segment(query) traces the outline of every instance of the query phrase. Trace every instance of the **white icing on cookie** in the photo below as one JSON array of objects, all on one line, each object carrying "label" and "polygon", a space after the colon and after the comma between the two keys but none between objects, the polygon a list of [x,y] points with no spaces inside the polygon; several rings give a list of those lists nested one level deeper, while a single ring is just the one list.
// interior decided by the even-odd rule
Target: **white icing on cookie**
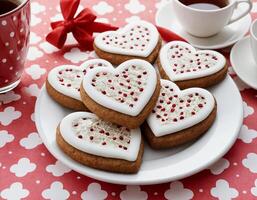
[{"label": "white icing on cookie", "polygon": [[137,56],[146,57],[150,55],[156,46],[158,42],[159,38],[159,34],[157,29],[153,24],[143,21],[137,21],[139,22],[128,23],[125,27],[121,28],[116,31],[109,31],[101,33],[97,35],[94,41],[95,45],[100,49],[106,52],[124,55]]},{"label": "white icing on cookie", "polygon": [[60,124],[60,132],[65,141],[75,148],[87,153],[94,155],[99,156],[110,158],[122,159],[130,161],[134,161],[137,159],[138,153],[140,149],[141,139],[141,134],[140,129],[130,129],[108,122],[106,122],[100,119],[94,114],[86,112],[76,112],[70,114],[63,119]]},{"label": "white icing on cookie", "polygon": [[187,43],[179,41],[172,41],[163,46],[160,52],[160,62],[162,67],[167,75],[171,81],[180,81],[187,80],[204,77],[216,73],[226,66],[226,61],[225,57],[221,54],[215,51],[207,50],[195,51],[197,50]]},{"label": "white icing on cookie", "polygon": [[215,105],[215,101],[213,95],[205,89],[197,88],[192,88],[180,91],[176,84],[175,84],[170,81],[161,79],[161,90],[159,98],[155,107],[152,112],[147,119],[147,123],[156,137],[164,136],[165,135],[174,133],[191,127],[199,123],[208,117],[213,110]]},{"label": "white icing on cookie", "polygon": [[79,89],[84,76],[87,72],[87,71],[96,67],[112,67],[111,63],[105,60],[101,59],[94,59],[86,61],[79,66],[71,65],[64,65],[53,68],[49,73],[47,79],[50,84],[54,89],[63,94],[67,96],[81,101],[80,93],[80,89]]},{"label": "white icing on cookie", "polygon": [[120,64],[116,69],[112,68],[96,68],[89,71],[85,76],[83,80],[83,87],[88,96],[96,102],[101,105],[107,108],[132,116],[137,116],[141,112],[152,96],[155,90],[157,82],[157,75],[155,70],[153,66],[149,63],[143,60],[137,59],[133,59]]}]

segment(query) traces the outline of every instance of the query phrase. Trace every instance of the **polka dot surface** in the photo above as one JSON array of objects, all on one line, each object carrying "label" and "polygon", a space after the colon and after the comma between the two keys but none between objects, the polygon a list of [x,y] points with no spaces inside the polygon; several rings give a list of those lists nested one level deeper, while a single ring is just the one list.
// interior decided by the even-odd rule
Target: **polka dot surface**
[{"label": "polka dot surface", "polygon": [[[31,49],[26,60],[25,68],[29,69],[33,65],[39,65],[33,73],[23,73],[21,83],[16,89],[5,94],[0,94],[0,175],[5,178],[0,179],[0,199],[108,199],[112,200],[133,198],[138,200],[155,199],[197,199],[241,200],[257,198],[257,154],[256,150],[257,142],[257,117],[255,113],[257,109],[256,98],[257,92],[246,85],[235,75],[231,76],[239,87],[244,103],[244,124],[234,145],[228,153],[221,158],[227,160],[226,165],[219,161],[208,169],[182,180],[155,185],[129,186],[111,184],[96,180],[73,171],[53,157],[43,144],[35,126],[34,117],[34,106],[39,92],[45,81],[48,72],[57,65],[78,65],[90,58],[94,58],[95,54],[91,52],[86,52],[76,46],[69,46],[61,51],[46,43],[44,38],[49,31],[49,22],[59,20],[60,12],[58,7],[59,1],[32,0],[31,5],[31,31],[30,44]],[[101,1],[93,0],[89,1],[81,0],[82,7],[90,7],[101,18],[108,19],[109,23],[118,26],[124,26],[132,16],[154,23],[156,10],[165,0],[144,1],[140,0],[105,0]],[[11,58],[16,61],[17,57],[12,41],[17,35],[6,29],[10,23],[16,24],[25,17],[17,16],[12,16],[10,22],[3,18],[0,19],[0,31],[5,30],[8,40],[3,41],[2,48],[8,48],[7,54],[3,56],[0,52],[0,65],[6,66],[5,71],[12,71],[14,76],[21,74],[21,71],[17,72],[15,66],[9,64]],[[118,43],[114,36],[106,38],[106,42],[126,48],[132,47],[140,50],[147,47],[147,30],[140,28],[131,31],[132,35],[127,42]],[[120,87],[122,94],[117,93],[117,101],[130,91],[126,86],[127,78],[123,78],[124,87]],[[160,120],[164,119],[163,103],[159,102],[161,107],[155,110],[161,115]],[[180,117],[179,107],[169,120]],[[191,97],[175,98],[172,100],[187,102]],[[204,99],[194,94],[192,98],[199,99],[199,103],[204,104]],[[2,78],[0,68],[0,82],[10,81],[7,77]],[[137,35],[141,31],[146,36],[137,40]],[[257,14],[255,10],[250,14],[254,20]],[[74,39],[67,37],[70,44],[74,43]],[[24,27],[19,27],[18,32],[23,28],[22,35],[26,32]],[[126,103],[130,104],[134,99],[126,99]],[[20,38],[20,43],[29,38]],[[211,63],[216,61],[209,57]],[[227,132],[220,131],[221,136]],[[106,95],[112,90],[108,88]],[[46,73],[41,73],[44,68]],[[200,109],[197,105],[194,109]],[[193,112],[191,107],[189,113]],[[224,54],[228,58],[228,54]],[[37,79],[33,79],[36,75]]]}]

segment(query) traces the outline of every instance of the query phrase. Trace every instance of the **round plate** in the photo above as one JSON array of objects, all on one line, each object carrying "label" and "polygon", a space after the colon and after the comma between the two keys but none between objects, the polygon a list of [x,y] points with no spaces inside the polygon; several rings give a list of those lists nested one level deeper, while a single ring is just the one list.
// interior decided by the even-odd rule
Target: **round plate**
[{"label": "round plate", "polygon": [[221,32],[211,37],[204,38],[196,37],[195,37],[184,31],[182,25],[179,23],[174,11],[173,10],[173,6],[172,1],[166,4],[165,4],[157,11],[155,19],[157,25],[162,27],[167,28],[176,33],[184,38],[191,44],[195,47],[197,48],[204,49],[219,49],[224,48],[230,46],[236,42],[244,37],[244,36],[248,31],[251,24],[251,18],[250,14],[247,15],[241,19],[234,23],[225,27]]},{"label": "round plate", "polygon": [[236,43],[232,48],[230,56],[231,64],[234,70],[241,80],[247,84],[248,85],[255,89],[257,89],[257,81],[256,77],[257,71],[257,64],[256,64],[251,51],[250,41],[250,37],[249,36],[245,38]]},{"label": "round plate", "polygon": [[[142,165],[138,173],[130,175],[106,172],[87,167],[71,159],[58,148],[56,141],[55,131],[58,124],[64,117],[72,111],[62,107],[53,101],[48,95],[44,85],[36,102],[35,113],[36,126],[43,142],[52,155],[72,169],[87,176],[103,181],[119,184],[156,184],[184,178],[194,174],[206,168],[225,154],[231,147],[235,141],[242,123],[243,117],[242,100],[239,91],[231,78],[228,75],[225,80],[218,85],[209,89],[217,99],[218,108],[217,117],[213,125],[205,135],[193,143],[167,150],[156,151],[151,149],[146,145]],[[226,98],[223,97],[226,93]]]}]

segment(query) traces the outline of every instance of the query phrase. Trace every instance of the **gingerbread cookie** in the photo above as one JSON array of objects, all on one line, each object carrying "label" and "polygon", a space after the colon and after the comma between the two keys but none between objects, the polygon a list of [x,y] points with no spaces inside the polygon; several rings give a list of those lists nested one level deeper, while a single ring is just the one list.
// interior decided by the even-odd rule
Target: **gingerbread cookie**
[{"label": "gingerbread cookie", "polygon": [[217,84],[225,78],[227,71],[227,66],[225,57],[221,54],[215,51],[207,50],[195,51],[197,50],[187,43],[179,41],[172,41],[163,46],[161,50],[159,55],[158,64],[159,70],[162,78],[170,80],[174,82],[182,89],[193,87],[201,87],[205,88]]},{"label": "gingerbread cookie", "polygon": [[212,94],[205,89],[197,88],[193,88],[181,90],[176,85],[170,81],[161,79],[161,90],[159,98],[155,107],[143,125],[141,129],[152,148],[159,149],[169,148],[175,146],[194,140],[206,132],[210,128],[214,121],[216,116],[216,103]]},{"label": "gingerbread cookie", "polygon": [[94,49],[96,53],[99,57],[107,60],[113,64],[118,65],[125,61],[132,59],[138,58],[143,59],[151,63],[154,63],[161,47],[162,40],[159,35],[157,28],[153,24],[143,21],[136,22],[130,23],[124,27],[119,29],[116,31],[109,31],[101,33],[97,35],[94,41]]},{"label": "gingerbread cookie", "polygon": [[78,110],[88,110],[81,100],[80,93],[80,86],[83,78],[87,71],[96,67],[113,67],[110,63],[104,60],[100,59],[93,59],[85,62],[80,66],[68,65],[64,65],[53,68],[49,73],[46,82],[46,88],[48,93],[55,101],[64,106],[71,109]]},{"label": "gingerbread cookie", "polygon": [[87,166],[94,168],[113,172],[128,173],[136,173],[139,169],[141,164],[143,153],[143,143],[141,136],[140,129],[129,129],[125,127],[106,122],[100,119],[94,114],[86,112],[75,112],[65,117],[60,123],[56,132],[56,138],[58,146],[71,158]]},{"label": "gingerbread cookie", "polygon": [[97,115],[106,121],[108,121],[131,128],[137,128],[142,124],[154,107],[159,95],[160,89],[160,81],[157,73],[151,64],[143,60],[135,59],[124,62],[115,69],[113,68],[96,68],[89,71],[85,76],[82,83],[80,92],[83,103],[87,106],[89,110]]}]

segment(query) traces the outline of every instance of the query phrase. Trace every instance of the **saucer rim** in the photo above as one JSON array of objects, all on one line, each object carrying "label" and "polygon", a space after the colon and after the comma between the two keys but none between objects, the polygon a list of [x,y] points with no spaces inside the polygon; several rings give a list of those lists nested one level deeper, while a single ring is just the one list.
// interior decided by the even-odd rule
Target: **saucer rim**
[{"label": "saucer rim", "polygon": [[238,68],[235,67],[236,63],[235,65],[235,58],[234,60],[235,56],[234,55],[237,50],[238,52],[238,50],[242,44],[242,43],[246,42],[250,42],[250,35],[247,35],[247,36],[238,41],[232,48],[230,54],[230,62],[233,69],[238,77],[246,84],[252,88],[256,90],[257,90],[257,83],[256,81],[256,85],[254,85],[248,81],[243,77],[239,74],[242,74],[238,72]]},{"label": "saucer rim", "polygon": [[[211,50],[219,49],[223,49],[229,47],[233,45],[245,37],[249,31],[251,24],[252,21],[250,13],[249,13],[241,19],[248,18],[248,27],[240,37],[237,37],[229,42],[217,45],[206,46],[198,45],[194,43],[189,43],[196,48],[201,49],[213,49]],[[159,18],[160,18],[162,9],[166,8],[164,7],[173,3],[172,2],[171,0],[170,2],[166,2],[161,5],[157,10],[155,15],[155,19],[154,19],[157,26],[161,26],[161,24]],[[167,28],[169,30],[174,31],[167,27],[166,26],[163,28]],[[205,39],[209,38],[216,37],[214,36],[210,36],[212,37],[208,37]],[[198,37],[196,37],[192,35],[192,37],[196,38]],[[238,21],[234,23],[237,23],[241,20]],[[187,34],[189,34],[188,32]],[[186,37],[185,39],[187,39]]]}]

